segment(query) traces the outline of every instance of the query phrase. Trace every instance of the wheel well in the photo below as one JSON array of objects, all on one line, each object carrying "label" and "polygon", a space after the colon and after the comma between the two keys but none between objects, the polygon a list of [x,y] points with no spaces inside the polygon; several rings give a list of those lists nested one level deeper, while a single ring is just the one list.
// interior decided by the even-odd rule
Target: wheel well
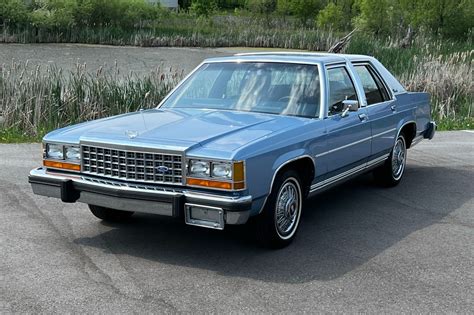
[{"label": "wheel well", "polygon": [[412,122],[405,125],[403,127],[400,132],[401,133],[403,133],[405,137],[407,148],[410,148],[411,145],[414,138],[415,138],[416,132],[416,123]]},{"label": "wheel well", "polygon": [[314,163],[312,159],[308,157],[303,157],[303,158],[293,161],[287,164],[277,172],[280,173],[290,169],[296,171],[300,175],[302,182],[303,187],[303,192],[305,196],[308,194],[311,184],[315,174],[315,168]]}]

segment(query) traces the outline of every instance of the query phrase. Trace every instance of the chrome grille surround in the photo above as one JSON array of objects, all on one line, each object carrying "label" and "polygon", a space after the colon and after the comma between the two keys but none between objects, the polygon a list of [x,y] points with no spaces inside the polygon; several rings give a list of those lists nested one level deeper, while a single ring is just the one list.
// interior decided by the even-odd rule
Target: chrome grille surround
[{"label": "chrome grille surround", "polygon": [[185,185],[185,160],[183,154],[179,152],[166,151],[154,151],[154,149],[142,148],[125,149],[113,146],[92,144],[81,144],[81,173],[110,178],[121,179],[126,181],[143,182],[158,184]]}]

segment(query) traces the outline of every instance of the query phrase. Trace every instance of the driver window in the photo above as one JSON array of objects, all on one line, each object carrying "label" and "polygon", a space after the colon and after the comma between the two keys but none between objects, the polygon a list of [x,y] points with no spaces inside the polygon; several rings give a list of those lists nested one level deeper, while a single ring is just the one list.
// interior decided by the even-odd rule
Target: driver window
[{"label": "driver window", "polygon": [[347,71],[346,67],[339,67],[335,68],[328,69],[329,92],[328,113],[330,115],[334,115],[343,112],[343,106],[342,101],[347,100],[357,100],[357,94],[351,79]]}]

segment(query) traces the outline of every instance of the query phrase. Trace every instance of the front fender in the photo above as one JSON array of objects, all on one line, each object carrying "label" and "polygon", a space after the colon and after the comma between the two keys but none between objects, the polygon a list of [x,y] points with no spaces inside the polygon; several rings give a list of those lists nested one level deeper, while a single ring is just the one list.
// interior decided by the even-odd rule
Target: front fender
[{"label": "front fender", "polygon": [[315,164],[314,160],[306,150],[302,148],[300,148],[289,151],[282,150],[277,153],[275,152],[267,154],[264,156],[255,157],[247,164],[248,168],[247,173],[249,182],[248,186],[250,190],[249,192],[254,198],[254,203],[252,215],[260,212],[264,205],[268,196],[270,193],[277,174],[285,165],[303,158],[310,158]]}]

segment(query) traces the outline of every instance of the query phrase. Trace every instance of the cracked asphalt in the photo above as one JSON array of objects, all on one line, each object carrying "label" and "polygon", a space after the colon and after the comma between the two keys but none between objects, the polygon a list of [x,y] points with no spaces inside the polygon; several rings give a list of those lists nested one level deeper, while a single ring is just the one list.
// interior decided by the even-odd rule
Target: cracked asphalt
[{"label": "cracked asphalt", "polygon": [[298,236],[290,247],[277,251],[264,250],[255,245],[246,228],[231,228],[221,232],[187,226],[180,221],[144,214],[137,215],[125,224],[106,224],[92,216],[84,204],[64,204],[57,200],[33,195],[27,180],[29,170],[41,164],[40,144],[0,145],[0,313],[121,313],[212,312],[319,313],[324,312],[355,313],[473,313],[474,302],[474,132],[438,132],[434,140],[423,142],[408,151],[409,160],[404,179],[398,187],[387,189],[379,188],[373,183],[371,175],[365,175],[313,198],[305,207]]}]

